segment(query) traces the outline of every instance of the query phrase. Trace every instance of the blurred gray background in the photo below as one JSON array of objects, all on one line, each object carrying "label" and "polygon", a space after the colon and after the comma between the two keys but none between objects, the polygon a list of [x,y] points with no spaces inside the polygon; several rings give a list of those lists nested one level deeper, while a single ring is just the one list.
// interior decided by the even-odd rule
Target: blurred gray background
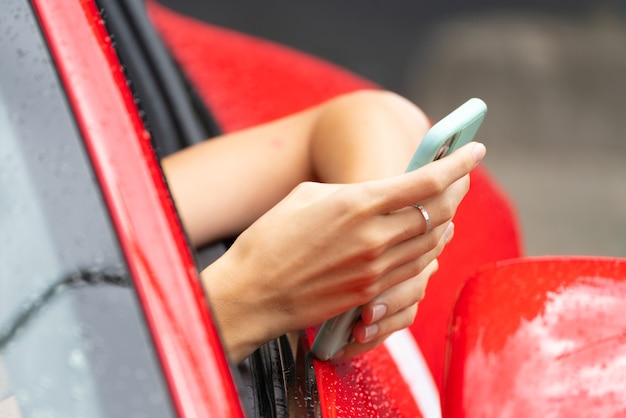
[{"label": "blurred gray background", "polygon": [[523,229],[525,250],[528,255],[572,254],[626,257],[626,4],[625,0],[587,1],[574,0],[440,1],[399,0],[391,2],[357,0],[301,2],[270,0],[262,2],[222,0],[158,0],[171,8],[209,22],[273,40],[314,54],[341,65],[413,100],[434,119],[440,118],[470,97],[480,97],[488,103],[489,113],[478,137],[489,148],[485,164],[514,201]]}]

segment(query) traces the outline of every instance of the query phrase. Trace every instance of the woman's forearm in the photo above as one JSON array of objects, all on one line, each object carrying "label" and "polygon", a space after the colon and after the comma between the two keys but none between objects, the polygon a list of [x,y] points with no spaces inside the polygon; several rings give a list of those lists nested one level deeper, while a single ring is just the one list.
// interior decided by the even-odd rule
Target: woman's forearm
[{"label": "woman's forearm", "polygon": [[162,164],[171,191],[185,227],[193,244],[198,246],[214,240],[239,233],[280,200],[299,183],[312,177],[308,156],[308,139],[320,108],[314,108],[285,118],[252,128],[225,135],[183,150],[164,159]]},{"label": "woman's forearm", "polygon": [[163,168],[185,227],[194,245],[201,245],[210,241],[239,233],[284,197],[299,183],[310,180],[334,183],[348,183],[386,177],[403,171],[419,141],[428,128],[428,120],[418,108],[403,98],[392,93],[380,91],[362,91],[341,96],[324,104],[279,120],[214,139],[184,150],[164,159]]},{"label": "woman's forearm", "polygon": [[352,183],[381,178],[402,173],[430,124],[424,113],[416,106],[404,98],[393,93],[381,91],[363,91],[339,98],[326,106],[317,119],[310,139],[312,166],[319,181],[334,183]]}]

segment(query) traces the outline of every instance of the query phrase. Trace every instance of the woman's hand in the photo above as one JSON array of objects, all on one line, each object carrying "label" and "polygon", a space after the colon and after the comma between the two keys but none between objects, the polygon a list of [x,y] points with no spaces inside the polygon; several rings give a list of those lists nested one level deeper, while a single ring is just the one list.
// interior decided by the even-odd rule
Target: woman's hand
[{"label": "woman's hand", "polygon": [[[183,222],[194,246],[247,229],[225,255],[203,272],[203,280],[231,359],[239,361],[263,343],[286,332],[317,324],[354,306],[364,305],[361,321],[354,330],[356,342],[347,347],[345,355],[350,356],[372,347],[392,332],[410,325],[427,281],[436,268],[435,260],[452,234],[450,221],[468,186],[467,174],[482,156],[485,147],[474,145],[475,160],[469,148],[410,174],[400,175],[430,124],[423,112],[411,102],[393,93],[382,91],[362,91],[343,95],[310,109],[186,149],[164,160],[163,167]],[[420,202],[430,214],[433,230],[424,236],[424,220],[420,212],[409,205]],[[380,320],[382,309],[379,305],[387,307]]]},{"label": "woman's hand", "polygon": [[[407,318],[412,321],[418,300],[422,297],[425,283],[436,268],[436,259],[451,236],[450,222],[469,185],[469,173],[484,156],[485,147],[473,142],[445,158],[413,172],[383,179],[347,185],[304,182],[241,234],[229,251],[203,272],[202,276],[231,360],[240,361],[265,342],[287,332],[318,324],[354,306],[365,305],[362,322],[355,330],[356,340],[367,343],[361,346],[351,345],[344,354],[349,356],[370,348],[391,332],[408,325]],[[430,214],[432,230],[424,235],[426,226],[422,214],[410,205],[419,201]],[[373,314],[380,311],[379,305],[386,306],[387,311],[379,320]],[[403,292],[411,288],[413,296],[404,299]],[[376,336],[366,333],[370,330],[378,328]]]}]

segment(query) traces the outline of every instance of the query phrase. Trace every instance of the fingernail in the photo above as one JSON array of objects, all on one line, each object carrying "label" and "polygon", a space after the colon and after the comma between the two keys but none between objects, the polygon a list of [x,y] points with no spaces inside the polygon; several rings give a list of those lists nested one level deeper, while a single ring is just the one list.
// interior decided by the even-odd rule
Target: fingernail
[{"label": "fingernail", "polygon": [[474,159],[476,163],[480,162],[484,157],[486,153],[486,148],[483,143],[479,143],[478,142],[473,145],[472,152]]},{"label": "fingernail", "polygon": [[379,329],[379,328],[378,324],[373,324],[366,326],[364,329],[365,333],[365,337],[362,343],[366,343],[374,339],[378,333]]},{"label": "fingernail", "polygon": [[387,306],[384,304],[376,304],[372,309],[372,317],[371,322],[374,323],[378,321],[383,318],[387,311]]},{"label": "fingernail", "polygon": [[445,244],[448,244],[451,240],[453,236],[455,226],[453,222],[450,222],[447,227],[442,236],[443,239]]}]

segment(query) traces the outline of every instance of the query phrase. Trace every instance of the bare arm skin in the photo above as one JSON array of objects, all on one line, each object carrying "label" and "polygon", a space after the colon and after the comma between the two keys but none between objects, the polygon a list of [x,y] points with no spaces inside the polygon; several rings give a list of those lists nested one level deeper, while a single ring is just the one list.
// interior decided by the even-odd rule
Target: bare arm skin
[{"label": "bare arm skin", "polygon": [[375,91],[363,91],[343,96],[308,110],[259,126],[219,137],[184,150],[163,160],[163,166],[183,221],[194,245],[199,245],[241,232],[284,197],[297,185],[305,181],[317,181],[329,183],[349,183],[385,177],[402,173],[417,145],[429,126],[428,120],[419,109],[405,99],[392,93]]},{"label": "bare arm skin", "polygon": [[[169,157],[163,161],[163,166],[186,229],[195,245],[244,231],[227,253],[205,270],[202,276],[231,361],[240,361],[265,342],[282,334],[319,323],[356,305],[364,305],[361,322],[355,327],[354,335],[358,343],[351,344],[341,356],[349,357],[372,348],[392,332],[408,326],[412,321],[428,280],[437,268],[436,258],[453,235],[452,217],[469,186],[468,174],[485,154],[481,144],[471,144],[440,161],[410,174],[401,174],[429,125],[428,120],[417,107],[393,93],[366,91],[343,96],[316,107],[276,121],[209,141]],[[420,213],[408,205],[420,201],[431,215],[433,230],[426,236],[424,221]]]}]

